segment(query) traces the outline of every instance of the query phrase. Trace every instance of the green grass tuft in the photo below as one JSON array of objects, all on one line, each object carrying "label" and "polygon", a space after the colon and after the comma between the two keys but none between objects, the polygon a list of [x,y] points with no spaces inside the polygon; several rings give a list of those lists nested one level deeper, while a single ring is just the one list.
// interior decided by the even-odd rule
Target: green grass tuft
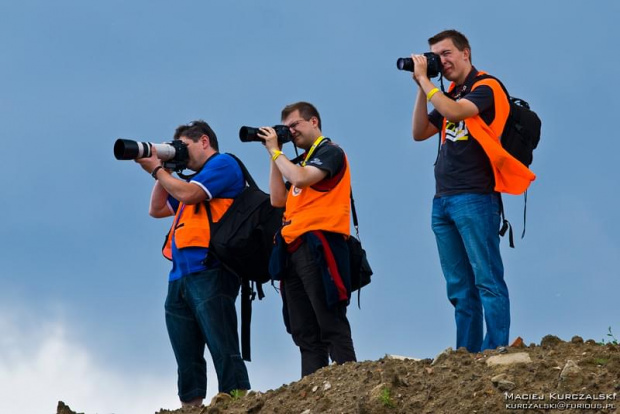
[{"label": "green grass tuft", "polygon": [[395,404],[391,397],[391,391],[389,388],[385,387],[381,391],[380,397],[379,398],[383,406],[390,408],[395,408]]}]

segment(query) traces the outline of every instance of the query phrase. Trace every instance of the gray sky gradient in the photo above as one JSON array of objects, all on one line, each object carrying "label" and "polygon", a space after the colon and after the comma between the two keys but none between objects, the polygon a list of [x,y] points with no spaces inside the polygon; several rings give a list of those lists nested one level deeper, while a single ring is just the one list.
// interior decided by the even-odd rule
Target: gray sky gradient
[{"label": "gray sky gradient", "polygon": [[[269,158],[261,144],[238,142],[238,127],[277,124],[282,106],[302,99],[315,103],[321,113],[324,133],[344,148],[350,160],[362,240],[376,274],[371,285],[362,292],[362,308],[348,308],[359,360],[378,359],[387,353],[430,358],[456,341],[452,309],[446,297],[430,221],[436,139],[416,144],[411,138],[411,115],[416,89],[409,73],[395,70],[396,58],[429,50],[425,39],[446,28],[456,28],[469,36],[474,66],[499,77],[513,95],[527,99],[543,121],[543,134],[532,168],[538,177],[529,191],[526,237],[513,250],[501,241],[512,308],[511,340],[521,335],[527,343],[538,342],[546,334],[602,339],[610,325],[620,334],[618,184],[616,170],[620,148],[614,127],[620,106],[612,91],[618,74],[619,2],[524,1],[517,3],[473,1],[465,9],[462,2],[360,1],[160,1],[4,1],[0,5],[0,132],[3,159],[0,260],[0,413],[41,392],[31,408],[32,413],[49,412],[61,398],[82,412],[129,413],[177,407],[174,358],[166,335],[163,313],[169,263],[158,253],[171,221],[151,219],[146,212],[153,179],[132,162],[115,161],[111,150],[116,137],[155,142],[169,141],[176,126],[198,118],[207,120],[219,136],[221,148],[242,158],[260,185],[267,190]],[[254,303],[253,360],[248,366],[253,389],[264,391],[299,379],[299,353],[283,327],[279,295],[268,286],[266,299]],[[523,197],[505,197],[506,211],[518,235],[522,229]],[[209,373],[209,399],[216,391],[215,376]],[[107,391],[101,382],[122,384]]]}]

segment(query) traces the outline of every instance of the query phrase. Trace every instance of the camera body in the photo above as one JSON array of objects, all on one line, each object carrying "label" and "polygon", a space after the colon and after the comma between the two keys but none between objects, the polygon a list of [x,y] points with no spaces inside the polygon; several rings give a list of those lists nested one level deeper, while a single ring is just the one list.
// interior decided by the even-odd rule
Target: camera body
[{"label": "camera body", "polygon": [[175,140],[169,143],[158,144],[147,142],[141,142],[118,138],[114,145],[114,155],[117,160],[131,160],[141,158],[149,158],[152,154],[152,147],[156,148],[158,158],[164,162],[162,164],[164,168],[172,170],[176,172],[180,172],[187,168],[187,163],[189,160],[189,155],[186,144],[179,140]]},{"label": "camera body", "polygon": [[[260,129],[252,127],[246,126],[242,126],[239,131],[239,137],[242,142],[264,142],[264,139],[259,136]],[[292,141],[292,136],[290,133],[289,127],[285,125],[275,125],[273,127],[276,132],[278,140],[280,144],[286,143]]]},{"label": "camera body", "polygon": [[[442,67],[440,57],[436,54],[431,52],[427,52],[423,54],[427,59],[427,75],[429,78],[433,78],[439,75],[442,71]],[[414,71],[414,63],[412,58],[398,58],[396,64],[398,69],[400,70],[412,72]]]}]

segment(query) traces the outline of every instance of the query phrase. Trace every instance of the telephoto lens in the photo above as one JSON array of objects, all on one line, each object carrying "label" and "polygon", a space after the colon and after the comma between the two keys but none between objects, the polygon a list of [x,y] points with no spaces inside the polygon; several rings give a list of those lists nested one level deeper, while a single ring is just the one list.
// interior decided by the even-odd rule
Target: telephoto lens
[{"label": "telephoto lens", "polygon": [[133,160],[143,158],[152,157],[154,147],[157,152],[157,157],[162,161],[162,165],[166,168],[178,172],[183,171],[187,166],[189,159],[189,154],[187,144],[180,140],[174,140],[170,143],[156,144],[148,142],[141,142],[124,139],[117,139],[114,145],[114,155],[117,160]]},{"label": "telephoto lens", "polygon": [[177,151],[172,144],[155,144],[148,142],[141,142],[124,139],[117,139],[114,145],[114,155],[117,160],[131,160],[141,158],[149,158],[152,154],[152,147],[156,147],[158,158],[165,161],[174,158]]}]

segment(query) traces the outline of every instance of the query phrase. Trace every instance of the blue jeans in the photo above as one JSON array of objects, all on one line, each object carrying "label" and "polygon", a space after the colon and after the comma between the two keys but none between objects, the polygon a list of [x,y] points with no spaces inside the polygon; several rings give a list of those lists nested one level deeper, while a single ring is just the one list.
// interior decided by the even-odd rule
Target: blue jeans
[{"label": "blue jeans", "polygon": [[250,389],[246,367],[240,355],[235,300],[239,292],[240,284],[237,277],[220,268],[216,268],[190,274],[170,282],[165,305],[168,333],[178,365],[178,388],[180,400],[186,402],[206,396],[206,362],[204,358],[205,342],[211,354],[218,379],[219,391],[227,393],[235,389]]},{"label": "blue jeans", "polygon": [[[460,194],[440,197],[433,199],[432,228],[435,234],[443,273],[446,280],[448,298],[455,308],[455,315],[457,331],[457,347],[464,347],[472,353],[507,345],[509,338],[510,315],[508,291],[504,278],[504,271],[499,247],[500,201],[498,194],[492,194]],[[486,326],[486,334],[483,340],[483,309]]]}]

